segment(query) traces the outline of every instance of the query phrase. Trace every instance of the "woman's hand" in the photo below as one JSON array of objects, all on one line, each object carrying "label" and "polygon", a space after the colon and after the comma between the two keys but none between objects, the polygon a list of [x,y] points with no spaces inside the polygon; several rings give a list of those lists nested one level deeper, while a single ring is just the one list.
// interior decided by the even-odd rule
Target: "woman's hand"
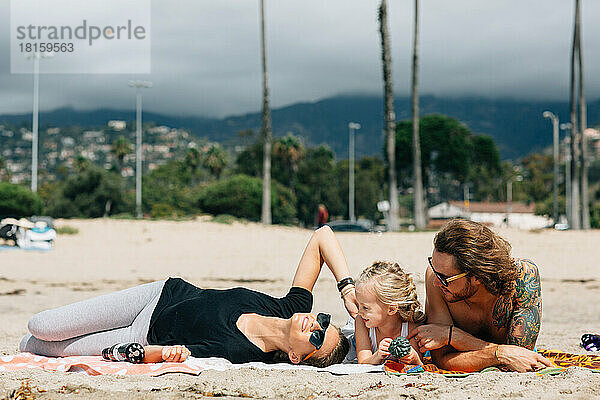
[{"label": "woman's hand", "polygon": [[351,317],[355,319],[358,314],[358,302],[357,302],[355,289],[354,289],[350,291],[341,299],[343,299],[344,305]]},{"label": "woman's hand", "polygon": [[164,346],[162,349],[162,360],[166,362],[184,362],[191,353],[185,346],[181,345],[175,345],[173,346]]}]

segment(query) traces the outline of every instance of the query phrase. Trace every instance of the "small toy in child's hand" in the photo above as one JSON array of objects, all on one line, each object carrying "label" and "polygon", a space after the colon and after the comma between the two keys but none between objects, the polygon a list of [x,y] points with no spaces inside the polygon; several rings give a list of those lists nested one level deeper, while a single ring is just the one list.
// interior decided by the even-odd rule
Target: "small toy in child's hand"
[{"label": "small toy in child's hand", "polygon": [[408,339],[402,336],[399,336],[393,340],[390,344],[388,350],[391,355],[399,359],[403,358],[410,353],[411,349],[411,345]]},{"label": "small toy in child's hand", "polygon": [[141,344],[137,343],[123,343],[119,344],[116,344],[108,348],[103,349],[102,353],[102,357],[106,360],[113,361],[125,361],[136,364],[143,362],[145,356],[145,352],[144,348]]},{"label": "small toy in child's hand", "polygon": [[581,342],[580,345],[589,351],[596,351],[600,350],[600,335],[592,334],[583,334],[581,338]]}]

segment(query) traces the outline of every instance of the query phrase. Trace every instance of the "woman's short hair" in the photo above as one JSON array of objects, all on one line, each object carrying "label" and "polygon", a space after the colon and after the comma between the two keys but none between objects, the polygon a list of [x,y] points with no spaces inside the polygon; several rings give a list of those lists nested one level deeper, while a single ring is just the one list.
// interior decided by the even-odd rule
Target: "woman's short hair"
[{"label": "woman's short hair", "polygon": [[376,297],[382,303],[386,305],[394,305],[398,307],[398,315],[405,321],[418,322],[422,322],[426,319],[417,296],[417,290],[411,275],[404,272],[398,263],[385,261],[375,261],[372,265],[364,269],[357,281],[357,285],[372,283]]},{"label": "woman's short hair", "polygon": [[[334,364],[338,364],[343,362],[349,350],[349,344],[348,339],[344,336],[339,328],[333,325],[329,326],[337,331],[339,338],[335,348],[328,354],[320,356],[321,357],[315,355],[306,360],[301,362],[300,364],[313,366],[321,368],[324,368]],[[291,363],[288,354],[281,350],[276,350],[272,361],[276,363],[281,362]]]},{"label": "woman's short hair", "polygon": [[436,235],[434,239],[434,247],[439,252],[453,255],[456,261],[456,267],[462,272],[466,272],[478,278],[491,294],[505,296],[513,292],[518,274],[517,267],[511,255],[511,245],[504,239],[480,223],[462,219],[453,219],[446,224]]}]

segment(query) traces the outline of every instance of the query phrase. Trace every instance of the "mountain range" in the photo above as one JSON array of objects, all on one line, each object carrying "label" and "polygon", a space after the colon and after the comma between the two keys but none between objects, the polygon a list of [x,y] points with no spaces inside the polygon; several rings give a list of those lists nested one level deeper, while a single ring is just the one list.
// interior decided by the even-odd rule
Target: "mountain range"
[{"label": "mountain range", "polygon": [[[549,146],[552,141],[552,123],[541,115],[547,109],[558,115],[562,122],[567,122],[569,115],[569,102],[475,98],[443,98],[432,96],[422,96],[420,100],[420,115],[440,113],[456,118],[469,127],[473,133],[491,135],[496,142],[504,159],[516,159]],[[356,132],[356,156],[382,154],[383,144],[383,98],[373,95],[341,95],[312,102],[297,103],[272,110],[272,123],[274,135],[278,137],[290,132],[303,138],[306,145],[328,144],[340,159],[348,156],[348,122],[359,122],[362,128]],[[153,112],[143,112],[143,121],[189,130],[193,135],[232,146],[240,141],[238,132],[249,129],[259,132],[261,124],[261,113],[257,112],[221,118],[167,115]],[[88,128],[103,126],[110,120],[135,121],[135,112],[128,110],[100,109],[85,111],[68,108],[62,108],[40,113],[40,127],[58,127],[76,125]],[[397,121],[410,119],[410,97],[396,97],[395,102]],[[600,99],[588,102],[588,126],[600,125]],[[0,115],[0,122],[16,125],[31,123],[31,113],[25,114]]]}]

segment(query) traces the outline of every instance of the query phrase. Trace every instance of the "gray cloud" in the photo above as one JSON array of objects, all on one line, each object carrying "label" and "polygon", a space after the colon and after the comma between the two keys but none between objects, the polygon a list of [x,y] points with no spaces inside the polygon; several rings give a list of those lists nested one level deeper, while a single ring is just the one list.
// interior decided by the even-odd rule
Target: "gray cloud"
[{"label": "gray cloud", "polygon": [[[129,79],[153,80],[154,87],[144,92],[144,107],[148,110],[175,114],[220,116],[259,110],[261,106],[261,79],[259,49],[259,0],[176,0],[172,1],[154,0],[152,4],[152,74],[143,76],[113,75],[41,75],[40,109],[53,109],[64,105],[87,109],[102,107],[134,108],[133,91],[126,86]],[[488,2],[479,0],[429,0],[421,2],[421,92],[443,96],[474,95],[555,100],[568,99],[569,61],[573,6],[574,1],[546,0]],[[354,92],[380,93],[382,89],[376,11],[379,0],[322,0],[284,1],[266,0],[268,56],[272,105],[279,106],[299,101],[312,101],[339,93]],[[0,50],[5,56],[0,58],[0,113],[31,111],[32,76],[10,74],[8,0],[0,0]],[[408,94],[410,79],[413,1],[389,1],[394,87],[398,95]],[[584,56],[588,98],[600,97],[600,23],[600,1],[583,1]]]}]

